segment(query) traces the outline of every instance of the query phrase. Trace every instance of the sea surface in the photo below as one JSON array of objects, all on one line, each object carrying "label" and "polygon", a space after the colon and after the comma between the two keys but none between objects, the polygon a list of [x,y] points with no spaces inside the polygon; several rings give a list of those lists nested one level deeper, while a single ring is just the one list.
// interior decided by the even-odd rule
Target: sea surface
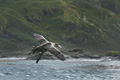
[{"label": "sea surface", "polygon": [[92,59],[70,59],[65,61],[55,60],[40,60],[38,64],[35,63],[35,60],[24,60],[24,58],[0,58],[0,80],[120,80],[120,61],[106,61],[99,59],[98,60]]}]

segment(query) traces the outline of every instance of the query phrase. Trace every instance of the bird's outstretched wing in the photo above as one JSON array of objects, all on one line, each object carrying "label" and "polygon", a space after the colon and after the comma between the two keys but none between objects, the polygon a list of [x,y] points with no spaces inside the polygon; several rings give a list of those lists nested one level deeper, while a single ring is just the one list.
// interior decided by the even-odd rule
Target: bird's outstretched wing
[{"label": "bird's outstretched wing", "polygon": [[64,61],[65,60],[65,56],[63,55],[61,51],[58,50],[58,49],[51,45],[47,45],[49,46],[44,47],[57,58]]},{"label": "bird's outstretched wing", "polygon": [[43,53],[47,51],[44,47],[52,43],[45,43],[43,44],[42,44],[33,48],[34,49],[30,50],[32,51],[27,54],[33,54],[41,52]]},{"label": "bird's outstretched wing", "polygon": [[42,35],[35,33],[33,33],[33,35],[40,44],[40,45],[45,43],[49,42],[49,41],[45,39]]},{"label": "bird's outstretched wing", "polygon": [[[52,44],[54,43],[47,41],[49,40],[47,40],[41,35],[34,33],[33,34],[33,35],[40,44],[41,45],[37,47],[31,52],[33,53],[40,52],[38,51],[43,52],[48,51],[52,53],[55,57],[61,60],[65,60],[65,58],[61,51],[58,50],[55,45]],[[37,64],[39,60],[38,58],[37,62]]]}]

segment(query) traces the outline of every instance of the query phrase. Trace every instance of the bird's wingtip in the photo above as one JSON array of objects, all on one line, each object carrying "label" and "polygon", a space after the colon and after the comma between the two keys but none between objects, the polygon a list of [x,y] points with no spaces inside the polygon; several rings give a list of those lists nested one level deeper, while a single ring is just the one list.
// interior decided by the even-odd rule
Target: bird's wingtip
[{"label": "bird's wingtip", "polygon": [[65,57],[62,53],[58,55],[57,58],[63,61],[67,59]]},{"label": "bird's wingtip", "polygon": [[37,36],[38,34],[33,32],[31,33],[33,36]]}]

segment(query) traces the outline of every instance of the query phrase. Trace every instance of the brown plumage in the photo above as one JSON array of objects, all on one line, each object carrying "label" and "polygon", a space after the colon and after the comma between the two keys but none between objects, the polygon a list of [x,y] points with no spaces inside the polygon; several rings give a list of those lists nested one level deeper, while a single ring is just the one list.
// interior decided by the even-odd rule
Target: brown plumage
[{"label": "brown plumage", "polygon": [[29,54],[31,54],[32,52],[32,54],[41,52],[42,53],[38,59],[37,60],[36,62],[37,64],[44,52],[49,51],[51,53],[57,58],[61,60],[65,60],[65,58],[62,52],[55,47],[60,47],[60,48],[62,47],[58,44],[51,42],[50,42],[47,40],[41,35],[34,33],[33,35],[40,44],[39,46],[33,47],[33,48]]}]

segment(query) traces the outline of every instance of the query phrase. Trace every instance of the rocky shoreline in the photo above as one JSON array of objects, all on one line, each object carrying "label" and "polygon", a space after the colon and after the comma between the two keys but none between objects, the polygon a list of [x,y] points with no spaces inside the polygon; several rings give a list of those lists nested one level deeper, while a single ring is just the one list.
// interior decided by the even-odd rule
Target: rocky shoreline
[{"label": "rocky shoreline", "polygon": [[[94,59],[98,59],[102,58],[98,55],[93,55],[93,54],[89,52],[85,52],[81,49],[73,49],[65,52],[61,51],[65,54],[66,59],[75,58],[75,59],[82,58]],[[41,58],[42,59],[49,59],[47,60],[51,59],[49,60],[53,59],[52,60],[56,59],[53,55],[48,52],[47,52],[43,54]],[[39,54],[34,54],[36,55],[31,55],[25,59],[29,60],[34,60],[38,58],[39,56]]]},{"label": "rocky shoreline", "polygon": [[[73,50],[63,51],[65,52],[61,51],[65,54],[66,59],[78,59],[82,58],[91,59],[101,59],[103,61],[117,60],[120,60],[120,56],[105,56],[95,55],[90,52],[86,52],[81,49],[71,49]],[[26,55],[28,54],[24,55],[26,54],[22,55],[20,54],[19,56],[17,52],[15,55],[10,56],[6,54],[7,55],[2,55],[4,54],[0,55],[0,58],[4,58],[15,57],[19,57],[17,58],[22,57],[26,57],[26,60],[36,60],[39,56],[39,54],[35,53],[37,54]],[[41,60],[45,60],[43,59],[50,60],[55,60],[57,59],[53,56],[55,55],[50,54],[52,53],[47,52],[42,55]]]},{"label": "rocky shoreline", "polygon": [[[101,61],[109,61],[116,60],[120,60],[120,56],[118,56],[114,57],[116,56],[111,56],[103,55],[105,56],[95,55],[90,52],[85,52],[81,49],[71,49],[73,50],[69,50],[64,52],[62,51],[65,55],[66,59],[78,59],[82,58],[89,59],[101,59]],[[43,55],[41,58],[41,60],[45,59],[50,60],[55,60],[56,59],[51,53],[47,52],[44,54]],[[39,56],[39,54],[34,54],[36,55],[32,55],[26,58],[28,60],[36,60]]]}]

